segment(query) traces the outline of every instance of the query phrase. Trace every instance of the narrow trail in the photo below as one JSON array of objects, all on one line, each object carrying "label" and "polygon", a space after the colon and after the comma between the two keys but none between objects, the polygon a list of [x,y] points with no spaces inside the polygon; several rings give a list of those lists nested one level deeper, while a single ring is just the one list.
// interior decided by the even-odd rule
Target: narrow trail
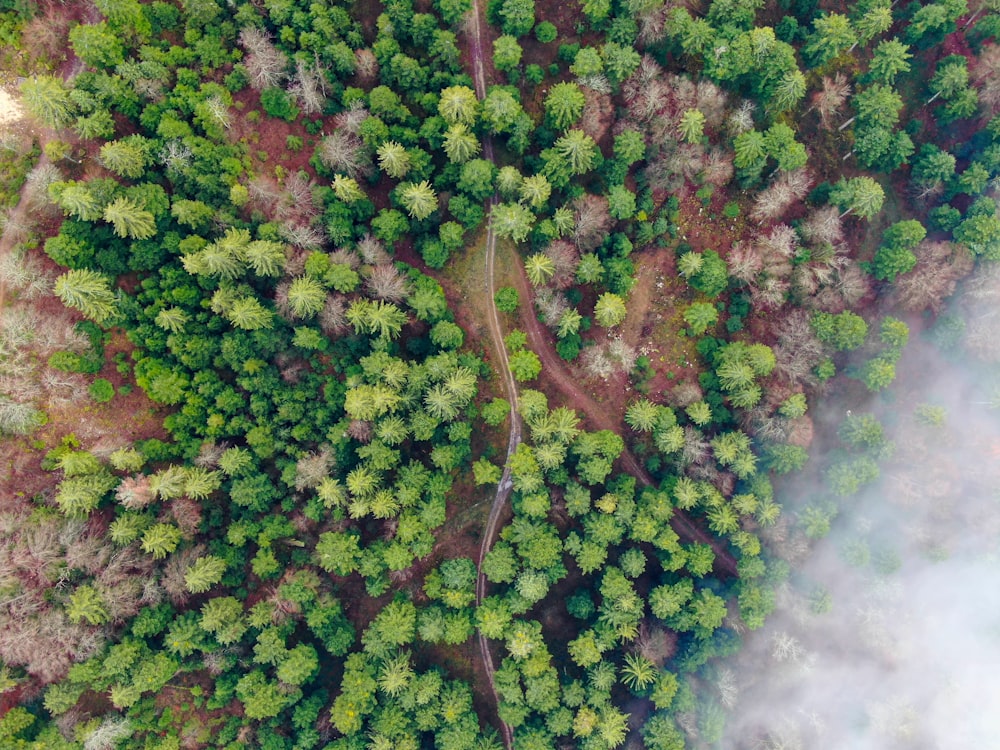
[{"label": "narrow trail", "polygon": [[[529,312],[525,319],[526,334],[531,348],[540,358],[546,378],[557,386],[567,399],[569,405],[582,412],[593,428],[609,430],[621,434],[622,422],[578,386],[578,380],[568,370],[554,349],[550,334],[533,313]],[[733,575],[737,574],[736,561],[722,543],[705,532],[682,510],[676,508],[672,520],[673,529],[683,540],[711,545],[715,553],[715,566],[718,572],[723,572]],[[619,458],[620,465],[644,486],[655,486],[653,479],[630,451],[626,448]],[[516,272],[515,283],[519,296],[528,307],[529,311],[533,310],[533,290],[521,263],[512,263]]]},{"label": "narrow trail", "polygon": [[[489,304],[488,326],[508,400],[511,406],[507,457],[484,530],[477,563],[477,576],[475,593],[477,606],[481,604],[486,592],[486,578],[483,572],[483,562],[494,542],[503,517],[507,509],[507,503],[512,487],[510,460],[522,439],[522,425],[518,408],[517,386],[510,368],[498,311],[494,302],[495,288],[495,257],[496,237],[493,227],[491,213],[496,201],[495,194],[487,202],[487,230],[485,242],[485,291]],[[477,98],[481,100],[486,96],[486,76],[483,53],[483,33],[484,21],[479,0],[473,0],[471,34],[471,52],[474,69],[474,81]],[[500,703],[494,680],[495,668],[488,640],[481,631],[477,631],[479,647],[484,667],[497,708]],[[505,747],[509,750],[513,748],[513,732],[511,727],[501,719],[500,728]],[[491,162],[495,162],[491,136],[487,134],[483,140],[483,157]]]}]

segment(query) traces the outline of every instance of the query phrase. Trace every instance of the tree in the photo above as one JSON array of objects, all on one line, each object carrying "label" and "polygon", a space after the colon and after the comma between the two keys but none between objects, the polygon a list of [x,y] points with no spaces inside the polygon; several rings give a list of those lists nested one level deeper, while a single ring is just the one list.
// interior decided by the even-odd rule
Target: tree
[{"label": "tree", "polygon": [[561,82],[552,86],[544,102],[546,116],[554,129],[561,130],[567,129],[577,121],[582,114],[586,101],[582,92],[576,84],[571,82]]},{"label": "tree", "polygon": [[621,323],[624,319],[627,313],[625,302],[619,295],[610,292],[606,292],[600,296],[595,304],[594,313],[595,321],[603,327],[607,328],[615,326]]},{"label": "tree", "polygon": [[62,79],[54,76],[43,75],[23,80],[20,86],[22,101],[29,112],[49,127],[57,130],[68,125],[73,116],[75,108],[68,89]]},{"label": "tree", "polygon": [[636,694],[640,694],[657,681],[658,669],[654,663],[640,654],[626,654],[621,671],[621,679],[623,684]]},{"label": "tree", "polygon": [[419,220],[423,220],[432,214],[437,209],[437,197],[429,182],[425,180],[418,183],[404,183],[400,185],[399,190],[400,203],[404,206],[411,217]]},{"label": "tree", "polygon": [[438,112],[446,121],[450,125],[461,125],[470,126],[474,124],[479,110],[479,103],[473,90],[466,86],[452,86],[443,89],[440,93],[438,104]]},{"label": "tree", "polygon": [[96,589],[89,585],[81,585],[70,595],[70,599],[67,609],[67,615],[72,622],[79,622],[84,619],[91,625],[101,625],[109,621],[110,617],[105,602]]},{"label": "tree", "polygon": [[366,195],[354,178],[338,174],[333,177],[332,185],[334,192],[338,199],[346,203],[352,203],[364,199]]},{"label": "tree", "polygon": [[214,555],[206,555],[197,559],[184,574],[185,585],[188,591],[196,594],[206,592],[214,585],[220,581],[227,567],[226,561]]},{"label": "tree", "polygon": [[520,45],[514,37],[504,34],[493,41],[493,59],[494,67],[498,70],[510,73],[516,70],[521,60],[523,51]]},{"label": "tree", "polygon": [[501,27],[504,33],[516,37],[520,37],[529,33],[535,24],[535,7],[534,0],[502,0],[499,7],[498,14],[501,20]]},{"label": "tree", "polygon": [[456,124],[449,127],[444,137],[443,148],[449,160],[454,163],[461,164],[468,161],[480,151],[480,145],[474,134],[469,131],[467,126],[463,124]]},{"label": "tree", "polygon": [[535,253],[527,258],[525,262],[525,270],[529,280],[534,286],[542,286],[553,277],[555,270],[555,266],[551,258],[543,253]]},{"label": "tree", "polygon": [[311,318],[322,310],[326,301],[326,290],[321,283],[311,276],[307,275],[295,278],[289,285],[287,292],[287,305],[292,315],[297,318]]},{"label": "tree", "polygon": [[523,179],[519,190],[520,200],[526,203],[534,210],[539,210],[543,208],[551,195],[551,185],[545,176],[541,174],[536,174]]},{"label": "tree", "polygon": [[809,59],[813,68],[821,66],[856,43],[857,37],[847,17],[837,13],[823,13],[813,21],[813,30],[802,49],[803,55]]},{"label": "tree", "polygon": [[519,382],[524,382],[536,378],[540,373],[542,368],[541,361],[535,353],[526,349],[521,349],[512,353],[509,358],[510,369],[515,378]]},{"label": "tree", "polygon": [[70,30],[69,39],[75,54],[90,67],[97,68],[113,68],[124,61],[124,47],[119,37],[109,30],[106,22],[102,21],[96,24],[80,24]]},{"label": "tree", "polygon": [[842,209],[842,217],[850,213],[854,213],[863,218],[870,219],[881,210],[885,196],[881,185],[872,178],[863,176],[854,178],[842,178],[833,188],[830,193],[830,202]]},{"label": "tree", "polygon": [[144,532],[141,543],[142,549],[157,559],[162,559],[175,550],[181,539],[181,530],[175,526],[164,523],[157,523],[150,527]]},{"label": "tree", "polygon": [[695,335],[702,335],[710,326],[714,325],[718,318],[718,311],[715,306],[709,303],[693,303],[684,313],[683,318],[688,324]]},{"label": "tree", "polygon": [[378,146],[377,153],[380,168],[389,176],[395,179],[402,179],[410,169],[411,163],[410,155],[402,145],[394,141],[387,141]]},{"label": "tree", "polygon": [[125,196],[116,199],[105,206],[103,213],[104,220],[112,224],[115,232],[120,237],[132,239],[147,239],[157,234],[153,214]]},{"label": "tree", "polygon": [[525,241],[534,223],[534,216],[528,208],[518,203],[498,203],[493,206],[490,216],[490,220],[496,234],[501,237],[507,237],[519,243]]},{"label": "tree", "polygon": [[632,218],[636,211],[636,197],[634,193],[622,185],[613,185],[608,192],[608,209],[611,216],[616,219],[625,221]]},{"label": "tree", "polygon": [[697,143],[702,139],[704,131],[705,116],[702,112],[696,109],[687,109],[682,114],[678,126],[678,132],[682,139],[689,143]]},{"label": "tree", "polygon": [[910,68],[909,60],[913,57],[909,51],[909,47],[896,39],[890,39],[881,41],[874,49],[869,69],[869,75],[877,82],[888,85],[892,85],[897,75],[908,72]]},{"label": "tree", "polygon": [[899,275],[910,271],[916,264],[916,257],[912,251],[926,237],[926,230],[918,220],[905,220],[896,223],[885,230],[881,244],[875,254],[872,267],[876,278],[892,282]]},{"label": "tree", "polygon": [[796,68],[783,74],[774,91],[769,106],[774,112],[784,112],[794,108],[806,93],[806,80],[804,74]]},{"label": "tree", "polygon": [[54,285],[54,292],[64,304],[78,310],[85,316],[101,324],[113,318],[117,311],[117,298],[111,288],[109,280],[103,275],[88,269],[74,269],[66,272],[57,279]]},{"label": "tree", "polygon": [[132,179],[139,178],[144,174],[150,159],[147,143],[141,136],[131,136],[126,138],[106,143],[101,147],[100,154],[101,163],[107,168],[119,175]]},{"label": "tree", "polygon": [[863,344],[869,328],[863,318],[849,311],[838,314],[833,314],[822,312],[815,313],[811,320],[811,325],[817,337],[824,343],[828,344],[838,351],[855,349]]},{"label": "tree", "polygon": [[564,158],[572,174],[582,174],[593,168],[598,152],[596,144],[592,138],[581,130],[569,130],[566,134],[555,141],[554,148],[557,153]]}]

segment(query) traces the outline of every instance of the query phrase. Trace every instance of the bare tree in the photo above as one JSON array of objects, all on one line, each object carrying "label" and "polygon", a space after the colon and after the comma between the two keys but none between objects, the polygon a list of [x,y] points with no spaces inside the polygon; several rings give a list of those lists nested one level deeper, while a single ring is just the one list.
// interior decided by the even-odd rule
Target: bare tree
[{"label": "bare tree", "polygon": [[548,245],[543,252],[553,263],[555,271],[550,281],[551,285],[558,289],[566,289],[574,283],[574,276],[579,260],[579,253],[574,245],[564,240],[557,240]]},{"label": "bare tree", "polygon": [[300,59],[296,63],[296,71],[287,92],[297,100],[302,111],[307,114],[314,114],[322,111],[326,103],[327,87],[324,69],[317,64],[313,66]]},{"label": "bare tree", "polygon": [[835,206],[829,205],[811,211],[799,226],[799,231],[804,241],[813,244],[819,244],[826,243],[834,246],[843,240],[842,220],[839,209]]},{"label": "bare tree", "polygon": [[542,287],[535,295],[535,306],[541,318],[548,326],[553,328],[557,327],[562,314],[569,309],[569,303],[561,292],[555,291],[548,287]]},{"label": "bare tree", "polygon": [[366,147],[360,137],[344,127],[335,131],[320,142],[319,157],[323,164],[332,170],[344,173],[351,177],[356,177],[371,170],[371,160]]},{"label": "bare tree", "polygon": [[729,270],[731,276],[746,283],[752,282],[763,269],[763,260],[756,244],[748,241],[740,241],[734,244],[726,259]]},{"label": "bare tree", "polygon": [[607,236],[612,224],[609,212],[607,198],[587,193],[574,200],[572,205],[575,215],[575,224],[573,232],[573,238],[578,248],[584,252],[588,252],[599,246]]},{"label": "bare tree", "polygon": [[366,234],[358,241],[356,249],[364,263],[371,265],[383,265],[391,263],[392,259],[386,250],[382,242],[370,234]]},{"label": "bare tree", "polygon": [[735,136],[750,130],[754,127],[753,113],[756,105],[750,100],[742,100],[738,106],[730,112],[727,122],[727,127],[731,134]]},{"label": "bare tree", "polygon": [[288,60],[284,53],[277,49],[271,41],[267,33],[259,29],[251,27],[244,27],[239,34],[239,42],[246,52],[243,62],[246,67],[251,86],[257,90],[280,85],[285,78],[288,65]]},{"label": "bare tree", "polygon": [[154,501],[155,496],[148,476],[140,474],[125,478],[116,489],[116,498],[123,507],[132,510],[142,509]]},{"label": "bare tree", "polygon": [[763,221],[775,219],[783,215],[793,203],[805,197],[812,183],[811,173],[807,169],[803,168],[789,172],[782,172],[773,180],[769,186],[757,195],[751,217],[758,221]]},{"label": "bare tree", "polygon": [[410,286],[405,276],[399,272],[392,263],[375,266],[365,281],[365,286],[369,296],[388,301],[398,303],[406,299],[410,292]]},{"label": "bare tree", "polygon": [[751,289],[751,298],[754,306],[773,311],[781,307],[786,302],[790,284],[786,279],[771,276],[767,276]]},{"label": "bare tree", "polygon": [[352,438],[362,443],[369,443],[373,436],[373,424],[369,421],[355,419],[350,422],[347,431]]},{"label": "bare tree", "polygon": [[758,237],[755,242],[758,252],[761,256],[765,272],[771,276],[784,277],[790,274],[792,269],[791,262],[795,255],[798,244],[798,237],[794,229],[785,224],[776,224],[768,234]]},{"label": "bare tree", "polygon": [[792,383],[811,383],[816,380],[811,370],[820,362],[824,355],[823,345],[816,337],[810,322],[810,312],[800,309],[793,309],[783,316],[776,330],[778,342],[774,349],[776,361],[776,372]]},{"label": "bare tree", "polygon": [[719,187],[728,184],[733,175],[733,157],[731,153],[719,148],[712,147],[707,153],[704,160],[704,167],[700,177],[704,182]]},{"label": "bare tree", "polygon": [[358,270],[362,264],[362,259],[354,250],[347,248],[338,248],[328,254],[331,265],[345,265],[354,270]]},{"label": "bare tree", "polygon": [[328,294],[323,310],[319,313],[319,323],[322,331],[329,336],[338,335],[342,333],[347,329],[346,312],[346,304],[341,296],[333,294]]},{"label": "bare tree", "polygon": [[971,81],[979,89],[979,100],[989,113],[994,114],[1000,111],[1000,45],[994,44],[985,44],[981,50],[971,69]]},{"label": "bare tree", "polygon": [[823,76],[820,90],[812,94],[812,108],[816,110],[819,115],[824,128],[829,128],[831,124],[831,118],[840,111],[851,92],[851,85],[844,74],[838,72],[832,78],[828,76]]},{"label": "bare tree", "polygon": [[925,240],[916,249],[917,263],[914,269],[896,279],[894,293],[897,302],[907,310],[920,311],[929,308],[936,312],[940,310],[944,301],[954,290],[957,280],[968,274],[974,265],[973,258],[967,249],[955,243]]},{"label": "bare tree", "polygon": [[295,488],[300,491],[317,486],[322,480],[328,476],[329,472],[334,465],[334,458],[329,448],[325,447],[317,452],[311,452],[300,458],[296,464],[296,468],[294,484]]},{"label": "bare tree", "polygon": [[369,49],[364,48],[355,50],[355,54],[356,66],[355,73],[360,82],[368,84],[372,83],[377,80],[379,69],[379,65],[374,53]]}]

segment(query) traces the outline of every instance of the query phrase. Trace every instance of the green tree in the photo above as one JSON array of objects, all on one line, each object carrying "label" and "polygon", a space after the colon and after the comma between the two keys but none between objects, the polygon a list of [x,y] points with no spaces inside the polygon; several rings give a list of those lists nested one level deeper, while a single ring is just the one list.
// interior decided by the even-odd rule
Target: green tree
[{"label": "green tree", "polygon": [[525,270],[529,280],[534,286],[542,286],[552,278],[555,272],[555,265],[551,258],[543,253],[536,253],[525,259]]},{"label": "green tree", "polygon": [[326,291],[322,284],[310,275],[296,277],[288,286],[287,295],[287,305],[292,315],[296,318],[310,318],[316,315],[323,309],[326,299]]},{"label": "green tree", "polygon": [[874,257],[872,267],[876,278],[893,282],[898,275],[909,272],[916,264],[916,258],[912,250],[926,237],[926,230],[918,220],[905,220],[896,223],[885,230],[881,244]]},{"label": "green tree", "polygon": [[909,51],[909,46],[895,39],[888,39],[880,42],[874,49],[869,69],[869,74],[875,81],[887,85],[892,85],[898,75],[909,71],[910,67],[909,60],[913,58]]},{"label": "green tree", "polygon": [[683,314],[684,319],[688,324],[695,335],[700,335],[706,331],[709,327],[715,324],[718,318],[718,311],[715,306],[710,303],[692,303]]},{"label": "green tree", "polygon": [[678,132],[682,139],[689,143],[697,143],[702,139],[704,132],[705,115],[697,109],[687,109],[681,115],[678,127]]},{"label": "green tree", "polygon": [[425,180],[418,183],[402,183],[399,188],[399,196],[400,202],[412,218],[423,220],[432,214],[437,209],[437,197],[429,182]]},{"label": "green tree", "polygon": [[561,82],[552,86],[544,101],[546,116],[554,129],[561,130],[566,130],[576,122],[582,114],[586,101],[583,93],[575,83],[569,82]]},{"label": "green tree", "polygon": [[401,179],[409,172],[411,165],[411,158],[405,147],[394,141],[386,141],[379,146],[376,151],[380,167],[390,178]]},{"label": "green tree", "polygon": [[122,196],[112,201],[105,206],[103,212],[103,217],[106,222],[111,223],[116,234],[120,237],[139,240],[148,239],[157,234],[153,214],[129,198]]},{"label": "green tree", "polygon": [[480,145],[474,134],[470,132],[467,126],[463,124],[456,124],[449,127],[445,135],[443,143],[443,148],[449,160],[454,163],[459,164],[466,162],[478,153],[480,149]]},{"label": "green tree", "polygon": [[117,174],[127,178],[134,179],[141,177],[145,172],[150,160],[149,150],[146,141],[140,136],[131,136],[126,138],[106,143],[101,147],[100,154],[101,161],[104,166]]},{"label": "green tree", "polygon": [[101,625],[109,621],[110,617],[105,602],[96,589],[89,585],[81,585],[71,594],[66,612],[70,620],[75,623],[84,620],[91,625]]},{"label": "green tree", "polygon": [[162,523],[157,523],[147,529],[142,536],[141,546],[144,552],[152,555],[156,559],[161,559],[175,550],[181,539],[181,532],[179,528],[170,524]]},{"label": "green tree", "polygon": [[542,368],[541,361],[535,353],[526,349],[521,349],[512,353],[509,358],[510,369],[515,378],[519,382],[524,382],[536,378],[540,373]]},{"label": "green tree", "polygon": [[842,216],[853,213],[863,218],[870,219],[881,210],[884,200],[884,192],[881,185],[873,179],[863,176],[854,178],[842,178],[833,188],[830,193],[830,202],[842,208]]},{"label": "green tree", "polygon": [[849,311],[836,314],[818,312],[814,314],[810,323],[819,340],[839,351],[856,349],[863,344],[869,328],[863,318]]},{"label": "green tree", "polygon": [[69,40],[75,54],[87,65],[94,68],[113,68],[124,61],[124,46],[120,38],[108,29],[106,22],[102,21],[96,24],[80,24],[70,30]]},{"label": "green tree", "polygon": [[515,37],[505,34],[495,39],[493,43],[493,61],[495,69],[509,73],[516,70],[520,63],[523,52],[523,50]]},{"label": "green tree", "polygon": [[117,299],[108,279],[103,275],[88,269],[74,269],[66,272],[57,279],[54,285],[54,292],[66,306],[76,309],[85,316],[100,324],[105,323],[117,314]]},{"label": "green tree", "polygon": [[226,561],[214,555],[206,555],[197,559],[187,570],[184,575],[185,585],[188,591],[196,594],[205,592],[221,580],[227,567]]},{"label": "green tree", "polygon": [[61,78],[46,75],[26,79],[20,84],[21,100],[31,115],[40,120],[47,126],[57,130],[68,125],[73,116],[75,108],[69,90]]},{"label": "green tree", "polygon": [[443,89],[440,93],[438,103],[438,112],[446,121],[450,125],[462,124],[468,126],[473,125],[478,115],[479,103],[473,90],[466,86],[452,86]]},{"label": "green tree", "polygon": [[599,297],[595,305],[594,312],[594,317],[596,322],[603,327],[608,328],[613,327],[619,324],[624,320],[627,313],[627,309],[624,301],[619,295],[609,292],[605,292]]},{"label": "green tree", "polygon": [[849,20],[846,16],[836,13],[824,13],[814,19],[813,24],[814,31],[808,37],[802,49],[803,55],[810,60],[812,67],[819,67],[850,47],[857,42],[857,36],[853,29]]},{"label": "green tree", "polygon": [[581,130],[569,130],[555,142],[554,148],[557,153],[564,158],[571,172],[578,175],[586,172],[593,168],[598,152],[596,144],[592,138]]},{"label": "green tree", "polygon": [[496,234],[501,237],[509,238],[519,243],[525,242],[534,222],[534,216],[528,208],[518,203],[498,203],[493,206],[490,216],[490,220]]}]

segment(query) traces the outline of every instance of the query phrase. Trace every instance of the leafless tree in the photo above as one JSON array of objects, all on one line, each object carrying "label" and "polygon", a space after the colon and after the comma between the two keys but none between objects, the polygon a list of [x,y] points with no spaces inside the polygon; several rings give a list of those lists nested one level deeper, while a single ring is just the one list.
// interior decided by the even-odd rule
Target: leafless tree
[{"label": "leafless tree", "polygon": [[383,265],[392,262],[392,259],[386,250],[382,242],[370,234],[366,234],[362,239],[358,241],[356,248],[357,252],[365,263],[371,265]]},{"label": "leafless tree", "polygon": [[682,408],[686,407],[701,400],[703,396],[702,390],[698,384],[692,381],[684,381],[674,386],[670,392],[670,403]]},{"label": "leafless tree", "polygon": [[726,185],[733,177],[733,158],[731,153],[719,148],[712,147],[705,156],[703,169],[701,173],[701,179],[706,183],[719,187]]},{"label": "leafless tree", "polygon": [[835,206],[824,206],[824,207],[812,210],[799,225],[799,231],[803,240],[811,244],[819,244],[826,243],[832,245],[836,245],[842,241],[843,237],[842,221],[839,209]]},{"label": "leafless tree", "polygon": [[374,53],[369,49],[363,48],[355,51],[355,56],[356,64],[355,73],[361,83],[371,83],[378,79],[379,65]]},{"label": "leafless tree", "polygon": [[144,508],[154,501],[155,496],[148,476],[140,474],[124,478],[116,490],[116,498],[127,510],[138,510]]},{"label": "leafless tree", "polygon": [[182,171],[190,166],[193,158],[193,153],[190,148],[179,139],[170,139],[164,143],[158,154],[159,162],[166,168],[178,171]]},{"label": "leafless tree", "polygon": [[344,173],[354,178],[371,170],[371,160],[366,147],[360,137],[345,128],[340,128],[322,140],[319,150],[319,157],[323,164],[332,170]]},{"label": "leafless tree", "polygon": [[751,215],[753,219],[761,222],[778,218],[783,215],[793,203],[805,197],[812,183],[811,174],[806,168],[787,172],[782,172],[774,179],[768,187],[758,193]]},{"label": "leafless tree", "polygon": [[556,240],[548,245],[543,252],[553,263],[555,269],[554,274],[550,281],[551,285],[557,289],[566,289],[574,283],[574,276],[579,260],[579,254],[575,246],[566,240]]},{"label": "leafless tree", "polygon": [[318,249],[325,240],[325,236],[321,228],[313,225],[295,222],[283,222],[278,229],[284,240],[295,247],[306,249]]},{"label": "leafless tree", "polygon": [[168,508],[170,514],[186,537],[194,537],[197,533],[202,520],[202,511],[200,502],[183,495],[169,501]]},{"label": "leafless tree", "polygon": [[972,66],[970,78],[979,91],[979,99],[981,103],[989,113],[995,114],[1000,111],[1000,45],[994,44],[985,44],[981,50],[978,57]]},{"label": "leafless tree", "polygon": [[763,269],[763,260],[756,244],[749,241],[741,240],[733,245],[726,259],[729,270],[731,276],[746,283],[752,282]]},{"label": "leafless tree", "polygon": [[285,78],[288,65],[288,60],[285,54],[275,47],[266,32],[252,27],[244,27],[239,34],[239,42],[246,52],[243,62],[247,70],[251,86],[257,90],[280,85]]},{"label": "leafless tree", "polygon": [[322,111],[326,103],[327,87],[324,69],[318,65],[310,65],[300,58],[296,63],[296,71],[287,92],[297,100],[302,111],[307,114],[314,114]]},{"label": "leafless tree", "polygon": [[616,337],[607,343],[607,356],[616,366],[617,370],[624,373],[629,373],[634,369],[637,358],[637,353],[635,349],[621,338]]},{"label": "leafless tree", "polygon": [[967,275],[973,267],[973,258],[967,249],[955,243],[925,240],[916,248],[917,264],[913,270],[897,278],[895,282],[894,295],[899,304],[909,311],[921,311],[928,308],[939,312],[944,300],[954,291],[957,280]]},{"label": "leafless tree", "polygon": [[589,252],[599,246],[605,239],[612,223],[608,208],[608,198],[587,193],[574,200],[572,205],[575,215],[575,226],[573,232],[573,238],[578,248],[583,252]]},{"label": "leafless tree", "polygon": [[543,287],[535,293],[535,306],[538,311],[539,315],[546,325],[554,328],[558,325],[560,318],[565,311],[569,309],[569,303],[561,292],[555,291],[548,287]]},{"label": "leafless tree", "polygon": [[296,468],[294,484],[295,488],[300,491],[317,486],[329,473],[334,464],[334,458],[329,448],[325,447],[318,451],[311,452],[300,458],[296,464]]},{"label": "leafless tree", "polygon": [[818,112],[824,128],[829,128],[831,124],[831,118],[840,111],[851,92],[851,85],[844,74],[838,72],[832,78],[828,76],[823,76],[820,90],[812,94],[812,107]]},{"label": "leafless tree", "polygon": [[352,438],[362,443],[366,443],[370,442],[373,436],[373,424],[369,421],[355,419],[350,422],[347,431]]},{"label": "leafless tree", "polygon": [[580,356],[581,364],[587,373],[594,377],[605,380],[609,378],[614,374],[615,368],[614,363],[610,361],[604,348],[600,346],[592,346],[584,349]]},{"label": "leafless tree", "polygon": [[230,129],[232,120],[227,106],[220,96],[214,95],[205,100],[204,105],[207,113],[216,124],[224,129]]},{"label": "leafless tree", "polygon": [[410,286],[405,276],[391,263],[374,266],[365,281],[365,287],[369,295],[376,298],[396,303],[401,302],[407,298],[410,292]]},{"label": "leafless tree", "polygon": [[319,313],[319,323],[322,331],[328,336],[332,336],[339,335],[345,331],[347,327],[347,323],[345,315],[346,309],[346,304],[341,296],[333,294],[328,294],[323,310]]},{"label": "leafless tree", "polygon": [[801,656],[803,651],[800,642],[788,633],[784,631],[779,631],[772,634],[772,658],[779,662],[790,661],[797,661]]},{"label": "leafless tree", "polygon": [[180,548],[168,557],[164,566],[160,582],[170,601],[176,606],[181,606],[191,597],[185,582],[185,574],[190,566],[199,558],[206,554],[206,549],[204,545],[199,544],[193,546]]},{"label": "leafless tree", "polygon": [[766,276],[751,289],[751,298],[754,306],[769,310],[776,310],[782,306],[786,300],[790,286],[789,282],[785,279],[773,276]]},{"label": "leafless tree", "polygon": [[105,716],[103,720],[87,737],[84,742],[84,750],[113,750],[122,740],[132,735],[133,730],[129,719],[122,716]]},{"label": "leafless tree", "polygon": [[790,274],[792,269],[791,262],[797,249],[798,237],[794,229],[785,224],[777,224],[765,235],[759,236],[755,242],[757,250],[762,259],[764,271],[771,276],[784,277]]},{"label": "leafless tree", "polygon": [[810,312],[800,309],[793,309],[783,316],[776,330],[778,341],[774,349],[776,361],[776,372],[792,383],[811,383],[816,381],[812,371],[824,356],[824,349],[821,343],[816,337],[810,324]]},{"label": "leafless tree", "polygon": [[220,458],[227,446],[210,440],[203,443],[200,448],[198,456],[193,459],[193,463],[197,466],[204,468],[211,469],[217,467]]},{"label": "leafless tree", "polygon": [[731,111],[727,120],[727,127],[731,134],[735,136],[752,129],[754,125],[753,113],[756,105],[750,100],[742,100],[738,106]]},{"label": "leafless tree", "polygon": [[[328,254],[331,265],[346,265],[352,269],[357,270],[361,267],[362,259],[357,252],[349,248],[338,248]],[[386,258],[382,258],[382,262],[389,262],[387,253]],[[362,238],[361,242],[364,242],[366,238]],[[376,256],[380,258],[383,256]]]},{"label": "leafless tree", "polygon": [[723,123],[727,109],[727,95],[721,88],[711,81],[703,79],[697,83],[695,99],[695,106],[705,117],[705,125],[710,128],[717,128]]},{"label": "leafless tree", "polygon": [[688,467],[701,465],[707,462],[711,456],[710,446],[708,442],[700,431],[691,425],[684,426],[684,446],[681,452],[681,461]]}]

